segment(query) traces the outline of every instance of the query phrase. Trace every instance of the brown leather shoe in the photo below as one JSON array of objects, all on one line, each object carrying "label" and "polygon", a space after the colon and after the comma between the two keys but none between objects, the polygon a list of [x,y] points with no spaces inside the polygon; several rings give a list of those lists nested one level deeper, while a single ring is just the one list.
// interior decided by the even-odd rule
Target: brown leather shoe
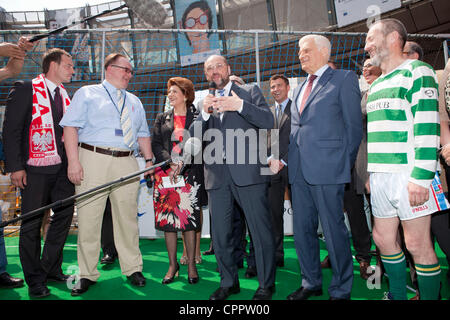
[{"label": "brown leather shoe", "polygon": [[330,256],[326,256],[322,262],[321,263],[321,267],[322,269],[327,268],[331,268],[331,263],[329,257]]},{"label": "brown leather shoe", "polygon": [[372,268],[371,268],[369,263],[365,261],[361,261],[360,263],[359,261],[360,269],[360,275],[362,279],[367,280],[373,272]]}]

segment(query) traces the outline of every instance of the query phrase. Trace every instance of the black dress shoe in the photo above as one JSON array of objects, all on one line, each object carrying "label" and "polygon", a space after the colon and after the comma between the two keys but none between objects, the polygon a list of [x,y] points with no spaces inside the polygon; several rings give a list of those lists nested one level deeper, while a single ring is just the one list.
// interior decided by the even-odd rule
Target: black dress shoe
[{"label": "black dress shoe", "polygon": [[46,297],[50,295],[50,292],[48,288],[44,285],[38,285],[31,287],[28,289],[29,295],[30,297],[35,298],[42,298]]},{"label": "black dress shoe", "polygon": [[169,284],[173,282],[175,277],[178,277],[179,273],[179,271],[180,267],[178,263],[177,262],[177,267],[175,272],[173,276],[172,274],[172,277],[166,277],[162,280],[162,284]]},{"label": "black dress shoe", "polygon": [[2,272],[4,273],[0,274],[0,288],[18,288],[23,286],[24,285],[24,281],[23,279],[15,278],[10,275],[6,272]]},{"label": "black dress shoe", "polygon": [[115,261],[117,257],[117,255],[113,255],[113,254],[106,253],[103,257],[100,262],[102,263],[100,264],[113,264]]},{"label": "black dress shoe", "polygon": [[134,286],[141,287],[145,286],[146,282],[146,280],[142,273],[143,272],[134,272],[134,273],[127,277],[131,282]]},{"label": "black dress shoe", "polygon": [[329,299],[330,301],[343,300],[349,300],[351,299],[342,298],[334,297],[330,297]]},{"label": "black dress shoe", "polygon": [[190,284],[194,284],[198,283],[199,279],[198,275],[197,277],[188,277],[188,283]]},{"label": "black dress shoe", "polygon": [[214,255],[214,250],[215,249],[211,248],[207,250],[202,253],[204,255]]},{"label": "black dress shoe", "polygon": [[300,287],[299,289],[290,294],[287,298],[287,300],[306,300],[311,296],[319,296],[323,294],[322,289],[314,290],[310,290],[303,287]]},{"label": "black dress shoe", "polygon": [[240,288],[239,284],[238,284],[231,287],[219,287],[209,298],[209,300],[225,300],[232,294],[236,294],[240,292]]},{"label": "black dress shoe", "polygon": [[96,282],[85,278],[81,278],[76,284],[74,288],[72,289],[71,294],[73,296],[78,296],[84,293],[88,290],[90,286],[96,284]]},{"label": "black dress shoe", "polygon": [[253,297],[253,300],[271,300],[272,296],[272,295],[275,291],[275,285],[272,285],[271,287],[265,288],[258,287]]},{"label": "black dress shoe", "polygon": [[47,275],[47,282],[66,282],[70,277],[71,276],[67,275],[60,273],[62,274],[54,275]]},{"label": "black dress shoe", "polygon": [[248,266],[246,271],[245,273],[245,277],[248,278],[252,278],[257,276],[257,272],[256,267],[250,266]]}]

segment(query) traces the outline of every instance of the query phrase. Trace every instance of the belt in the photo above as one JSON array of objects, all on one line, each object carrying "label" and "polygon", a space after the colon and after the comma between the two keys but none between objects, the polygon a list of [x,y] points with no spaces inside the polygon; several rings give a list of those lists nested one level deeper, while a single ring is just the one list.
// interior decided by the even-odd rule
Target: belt
[{"label": "belt", "polygon": [[82,148],[95,152],[103,154],[108,155],[115,157],[124,157],[129,156],[134,152],[132,151],[125,151],[111,150],[98,147],[83,143],[79,143],[78,145]]}]

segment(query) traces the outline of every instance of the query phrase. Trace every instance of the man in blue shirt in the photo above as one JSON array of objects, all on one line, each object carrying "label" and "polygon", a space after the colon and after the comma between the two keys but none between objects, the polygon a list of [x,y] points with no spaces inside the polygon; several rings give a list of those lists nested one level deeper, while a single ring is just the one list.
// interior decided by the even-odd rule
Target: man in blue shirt
[{"label": "man in blue shirt", "polygon": [[[153,154],[151,149],[150,134],[142,104],[137,96],[125,91],[133,74],[132,66],[127,58],[120,54],[112,53],[105,60],[105,80],[100,84],[81,87],[75,94],[70,107],[60,123],[64,130],[65,145],[68,157],[68,177],[76,185],[76,195],[97,186],[130,174],[140,169],[133,153],[138,149],[145,156],[147,168],[152,165]],[[76,296],[86,292],[91,285],[95,284],[100,275],[97,269],[100,250],[100,240],[102,220],[107,197],[111,200],[114,237],[122,273],[136,286],[144,286],[146,281],[142,273],[142,258],[139,248],[139,235],[137,218],[137,197],[140,179],[136,177],[97,193],[78,199],[77,210],[79,227],[78,238],[78,262],[80,270],[80,280],[72,290],[72,295]]]}]

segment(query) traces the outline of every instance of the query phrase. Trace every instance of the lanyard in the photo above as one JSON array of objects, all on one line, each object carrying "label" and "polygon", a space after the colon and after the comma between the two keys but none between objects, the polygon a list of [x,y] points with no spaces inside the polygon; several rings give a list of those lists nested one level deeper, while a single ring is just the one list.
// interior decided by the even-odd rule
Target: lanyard
[{"label": "lanyard", "polygon": [[126,92],[125,94],[123,103],[121,108],[120,111],[118,107],[112,98],[109,92],[106,87],[102,84],[102,85],[108,94],[109,97],[111,101],[115,107],[118,112],[120,116],[121,117],[126,101]]}]

